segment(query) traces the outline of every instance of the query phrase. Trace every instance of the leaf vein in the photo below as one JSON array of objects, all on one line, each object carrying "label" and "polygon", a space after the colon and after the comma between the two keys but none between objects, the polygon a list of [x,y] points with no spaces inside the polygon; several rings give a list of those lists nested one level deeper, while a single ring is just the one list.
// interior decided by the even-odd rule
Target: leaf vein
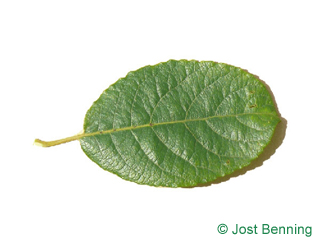
[{"label": "leaf vein", "polygon": [[205,149],[210,152],[219,157],[220,161],[221,159],[220,154],[217,153],[208,148],[207,148],[202,144],[204,143],[199,142],[201,141],[197,139],[197,138],[185,123],[184,124],[186,128],[198,143]]},{"label": "leaf vein", "polygon": [[[168,148],[166,149],[169,149],[172,153],[180,158],[190,165],[194,167],[196,169],[197,167],[186,159],[181,156],[180,156],[171,149],[160,137],[152,127],[151,128],[152,130],[160,141]],[[196,171],[197,173],[197,170]]]},{"label": "leaf vein", "polygon": [[132,112],[136,99],[137,94],[139,89],[142,84],[142,82],[141,84],[139,81],[138,86],[135,93],[131,106],[130,113],[130,124],[132,127]]},{"label": "leaf vein", "polygon": [[[177,175],[168,171],[164,169],[159,165],[156,162],[152,161],[142,147],[140,142],[137,137],[135,133],[134,135],[134,133],[132,130],[130,131],[139,145],[141,149],[149,161],[153,163],[156,166],[162,171],[163,171],[169,174],[169,175],[173,175],[181,178],[185,180],[187,180],[184,177]],[[160,138],[159,140],[161,141]]]},{"label": "leaf vein", "polygon": [[198,71],[201,71],[201,68],[200,68],[197,70],[195,69],[195,65],[192,73],[187,73],[186,77],[177,84],[174,88],[170,88],[159,100],[155,106],[153,110],[151,115],[150,116],[150,124],[152,121],[153,115],[156,109],[165,96],[174,90],[178,87],[184,82],[189,79],[190,79],[190,75],[193,74],[194,74]]},{"label": "leaf vein", "polygon": [[230,72],[229,70],[229,72],[222,76],[219,76],[215,81],[208,85],[203,88],[200,93],[196,96],[195,97],[190,104],[186,112],[186,114],[185,118],[186,120],[189,112],[189,111],[194,103],[195,103],[196,99],[206,90],[216,83],[218,83],[222,78],[227,76]]},{"label": "leaf vein", "polygon": [[246,88],[247,87],[249,86],[247,85],[237,90],[231,92],[225,97],[223,99],[220,103],[216,109],[215,114],[216,115],[220,107],[222,106],[223,102],[233,94],[238,92]]}]

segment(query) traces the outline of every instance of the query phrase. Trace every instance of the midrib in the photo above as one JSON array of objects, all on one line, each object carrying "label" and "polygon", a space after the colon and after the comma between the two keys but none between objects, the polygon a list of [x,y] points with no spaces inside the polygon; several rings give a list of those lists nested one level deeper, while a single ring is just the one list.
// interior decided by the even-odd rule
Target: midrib
[{"label": "midrib", "polygon": [[226,115],[218,116],[214,116],[202,118],[192,119],[188,119],[173,121],[157,123],[150,123],[142,125],[125,127],[121,128],[112,129],[87,133],[83,133],[79,134],[69,137],[57,140],[51,141],[43,141],[39,139],[35,139],[34,144],[37,145],[44,147],[49,147],[76,140],[78,140],[82,138],[87,137],[98,135],[108,134],[115,133],[123,131],[128,131],[149,127],[154,127],[162,125],[169,125],[174,124],[191,122],[200,121],[205,121],[210,119],[217,118],[234,117],[246,115],[268,115],[276,117],[278,117],[277,114],[267,113],[241,113],[243,114]]},{"label": "midrib", "polygon": [[137,129],[149,127],[153,127],[163,125],[168,125],[182,123],[193,122],[200,121],[204,121],[215,118],[235,117],[247,115],[268,115],[277,117],[277,115],[276,114],[268,113],[243,113],[241,114],[227,115],[217,116],[213,116],[202,118],[192,119],[188,119],[172,121],[167,122],[155,123],[150,123],[142,125],[125,127],[121,128],[111,129],[102,131],[98,131],[90,133],[82,133],[83,137],[105,134],[113,133],[123,131],[125,131]]}]

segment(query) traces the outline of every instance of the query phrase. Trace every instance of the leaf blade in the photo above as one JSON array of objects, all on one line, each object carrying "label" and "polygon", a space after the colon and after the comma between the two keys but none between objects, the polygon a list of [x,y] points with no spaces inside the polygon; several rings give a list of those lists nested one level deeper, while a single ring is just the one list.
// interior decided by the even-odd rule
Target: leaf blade
[{"label": "leaf blade", "polygon": [[192,186],[214,180],[247,165],[260,154],[264,147],[269,143],[279,119],[271,97],[263,84],[252,75],[238,68],[221,63],[189,61],[184,60],[176,61],[171,61],[153,66],[148,66],[129,73],[126,77],[119,80],[105,91],[89,110],[85,119],[84,128],[85,134],[94,134],[80,140],[83,151],[95,162],[104,169],[114,173],[127,180],[142,184],[171,187]]}]

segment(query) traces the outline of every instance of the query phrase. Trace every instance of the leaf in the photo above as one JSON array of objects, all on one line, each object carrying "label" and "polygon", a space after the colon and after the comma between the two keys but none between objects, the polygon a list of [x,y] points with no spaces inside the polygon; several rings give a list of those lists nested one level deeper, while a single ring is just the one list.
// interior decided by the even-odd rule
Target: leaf
[{"label": "leaf", "polygon": [[[239,68],[225,64],[208,61],[203,62],[182,60],[178,61],[172,60],[153,66],[146,66],[130,73],[124,78],[120,79],[103,92],[99,98],[87,112],[84,123],[84,133],[60,141],[64,142],[80,138],[81,147],[88,157],[102,168],[116,174],[122,178],[133,182],[155,186],[178,187],[187,187],[209,182],[250,164],[252,160],[256,159],[270,141],[276,126],[280,120],[271,97],[266,88],[256,77]],[[35,140],[39,144],[45,145],[45,141]]]}]

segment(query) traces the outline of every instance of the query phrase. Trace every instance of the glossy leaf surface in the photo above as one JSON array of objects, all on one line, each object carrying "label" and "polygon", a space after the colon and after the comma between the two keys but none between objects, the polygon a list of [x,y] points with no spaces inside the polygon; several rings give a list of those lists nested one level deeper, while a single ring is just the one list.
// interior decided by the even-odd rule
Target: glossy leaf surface
[{"label": "glossy leaf surface", "polygon": [[178,187],[194,186],[203,183],[211,182],[217,178],[233,172],[247,165],[261,153],[264,148],[270,141],[276,126],[280,120],[271,97],[265,86],[255,77],[242,69],[222,63],[190,61],[184,60],[177,61],[171,60],[154,66],[147,66],[132,72],[109,87],[92,106],[86,114],[84,126],[84,132],[91,135],[80,139],[82,149],[88,156],[102,168],[116,174],[122,178],[133,182],[155,186]]}]

